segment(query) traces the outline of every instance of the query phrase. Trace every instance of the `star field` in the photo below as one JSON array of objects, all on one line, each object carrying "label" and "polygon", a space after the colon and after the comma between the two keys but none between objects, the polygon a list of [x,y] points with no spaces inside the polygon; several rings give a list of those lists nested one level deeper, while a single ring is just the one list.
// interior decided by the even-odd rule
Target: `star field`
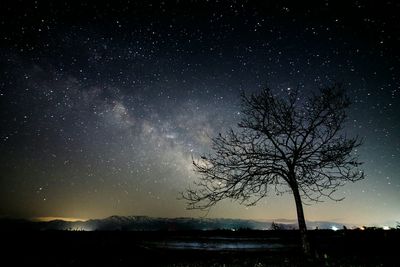
[{"label": "star field", "polygon": [[[358,134],[364,138],[364,145],[357,151],[364,162],[366,180],[340,188],[339,194],[347,199],[338,203],[327,202],[306,207],[306,217],[310,220],[330,220],[360,224],[393,224],[400,219],[400,63],[400,6],[397,2],[351,1],[343,6],[326,0],[312,6],[269,1],[251,4],[245,1],[185,1],[152,3],[146,1],[126,3],[115,1],[111,4],[32,1],[7,1],[2,4],[0,20],[1,39],[0,44],[0,215],[16,217],[56,217],[97,218],[112,215],[143,215],[168,217],[205,215],[198,211],[186,211],[184,202],[178,199],[179,193],[196,179],[191,158],[209,150],[209,138],[235,124],[240,116],[240,91],[254,92],[268,85],[278,92],[298,87],[304,97],[323,86],[341,82],[352,100],[347,127],[348,134]],[[209,213],[209,217],[231,217],[258,219],[295,218],[295,210],[292,195],[282,197],[272,196],[256,207],[246,208],[230,202],[222,203]]]}]

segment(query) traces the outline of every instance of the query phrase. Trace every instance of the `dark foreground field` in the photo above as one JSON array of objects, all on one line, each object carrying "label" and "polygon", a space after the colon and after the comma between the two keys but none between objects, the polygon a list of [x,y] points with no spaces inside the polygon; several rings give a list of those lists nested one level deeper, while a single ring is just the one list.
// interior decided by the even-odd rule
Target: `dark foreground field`
[{"label": "dark foreground field", "polygon": [[297,231],[203,231],[181,232],[125,232],[121,231],[107,232],[49,231],[1,232],[1,254],[2,262],[8,262],[7,266],[184,266],[359,266],[400,266],[399,255],[400,231],[393,230],[389,231],[378,230],[358,231],[310,231],[311,238],[317,257],[312,261],[303,257],[298,246],[299,237]]}]

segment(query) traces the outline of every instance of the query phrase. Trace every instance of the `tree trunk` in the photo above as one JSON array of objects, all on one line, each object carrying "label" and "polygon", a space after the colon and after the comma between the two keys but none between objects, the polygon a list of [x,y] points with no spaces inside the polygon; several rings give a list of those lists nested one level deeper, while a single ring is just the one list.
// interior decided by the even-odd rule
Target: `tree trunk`
[{"label": "tree trunk", "polygon": [[298,188],[297,184],[293,186],[292,185],[292,189],[295,200],[297,212],[298,223],[301,236],[302,245],[303,251],[306,254],[310,254],[310,244],[308,239],[307,230],[304,214],[301,197]]}]

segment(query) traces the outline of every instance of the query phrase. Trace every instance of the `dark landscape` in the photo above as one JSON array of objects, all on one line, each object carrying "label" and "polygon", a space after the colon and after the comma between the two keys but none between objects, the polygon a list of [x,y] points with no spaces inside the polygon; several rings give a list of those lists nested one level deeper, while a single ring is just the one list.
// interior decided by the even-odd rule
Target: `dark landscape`
[{"label": "dark landscape", "polygon": [[318,230],[310,231],[310,239],[313,245],[315,256],[312,260],[304,257],[299,246],[299,232],[292,230],[271,230],[267,231],[247,230],[231,231],[227,230],[191,231],[96,231],[91,232],[79,231],[1,231],[2,253],[2,262],[8,262],[13,266],[21,265],[26,266],[154,266],[285,266],[398,266],[397,255],[398,251],[397,246],[400,236],[400,230],[388,230],[368,229],[363,231],[359,230]]},{"label": "dark landscape", "polygon": [[[309,222],[309,225],[318,225],[321,229],[308,231],[313,250],[313,257],[305,257],[301,249],[300,234],[287,219],[286,224],[233,219],[157,218],[142,216],[112,216],[104,219],[73,222],[58,220],[43,222],[36,222],[18,219],[1,219],[0,223],[3,261],[18,265],[67,266],[228,266],[397,266],[397,245],[400,238],[400,230],[395,228],[388,230],[371,227],[349,229],[345,226],[335,231],[326,228],[339,224],[328,222]],[[16,251],[24,257],[16,256]]]}]

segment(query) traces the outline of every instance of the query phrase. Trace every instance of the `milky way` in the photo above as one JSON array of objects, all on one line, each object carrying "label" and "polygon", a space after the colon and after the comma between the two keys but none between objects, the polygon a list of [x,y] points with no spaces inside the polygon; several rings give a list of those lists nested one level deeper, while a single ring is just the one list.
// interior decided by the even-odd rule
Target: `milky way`
[{"label": "milky way", "polygon": [[[399,71],[400,65],[400,5],[392,2],[375,4],[357,0],[342,7],[325,0],[316,6],[285,5],[272,2],[253,4],[242,2],[222,3],[201,1],[153,4],[148,2],[105,5],[87,3],[58,3],[10,1],[2,4],[1,12],[0,105],[0,215],[16,217],[56,217],[97,218],[113,215],[144,215],[168,217],[205,215],[198,211],[186,211],[184,202],[178,199],[179,193],[196,179],[191,159],[209,150],[210,138],[234,125],[240,117],[240,92],[255,92],[266,86],[278,92],[298,87],[304,96],[324,86],[339,82],[346,88],[354,104],[349,111],[348,132],[364,137],[364,145],[359,150],[367,178],[363,181],[343,187],[338,193],[347,199],[338,203],[327,202],[305,208],[308,220],[330,220],[363,224],[393,224],[400,219],[400,91]],[[272,196],[255,207],[248,208],[229,202],[222,203],[209,213],[209,217],[233,217],[257,219],[295,218],[295,210],[291,195],[282,197]]]}]

